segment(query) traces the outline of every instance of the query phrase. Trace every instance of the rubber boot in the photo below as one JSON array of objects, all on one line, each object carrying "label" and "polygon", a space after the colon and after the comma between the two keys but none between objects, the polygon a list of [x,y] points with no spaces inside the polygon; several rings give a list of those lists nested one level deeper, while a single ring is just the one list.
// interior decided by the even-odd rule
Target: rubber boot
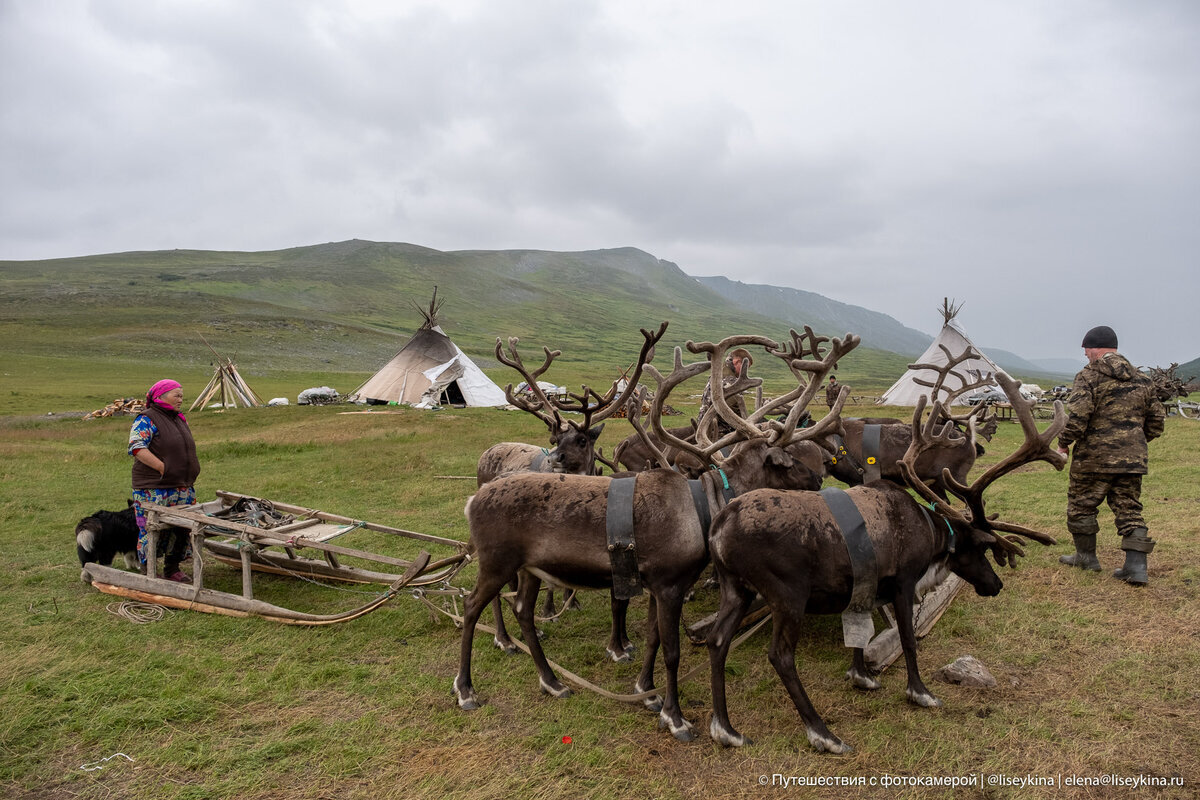
[{"label": "rubber boot", "polygon": [[1072,534],[1076,549],[1074,554],[1060,557],[1060,563],[1078,567],[1088,571],[1100,571],[1101,567],[1096,554],[1096,534]]},{"label": "rubber boot", "polygon": [[1147,528],[1137,528],[1122,537],[1121,549],[1125,551],[1126,556],[1124,565],[1119,569],[1113,572],[1113,577],[1117,578],[1133,585],[1141,586],[1148,584],[1147,563],[1147,555],[1154,549],[1155,541],[1149,538]]}]

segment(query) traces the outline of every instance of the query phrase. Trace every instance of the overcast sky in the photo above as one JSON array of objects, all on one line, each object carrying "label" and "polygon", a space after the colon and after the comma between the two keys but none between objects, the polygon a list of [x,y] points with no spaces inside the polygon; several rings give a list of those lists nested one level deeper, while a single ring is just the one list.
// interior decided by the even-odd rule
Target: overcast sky
[{"label": "overcast sky", "polygon": [[1032,357],[1083,357],[1078,345],[1087,327],[1109,324],[1134,363],[1163,365],[1200,356],[1196,308],[1200,295],[1200,4],[1191,0],[773,0],[736,2],[625,0],[154,0],[0,0],[0,261],[154,249],[267,250],[355,238],[409,242],[442,250],[526,248],[569,251],[634,245],[688,272],[800,288],[891,315],[908,326],[936,334],[943,295],[965,303],[958,320],[977,343]]}]

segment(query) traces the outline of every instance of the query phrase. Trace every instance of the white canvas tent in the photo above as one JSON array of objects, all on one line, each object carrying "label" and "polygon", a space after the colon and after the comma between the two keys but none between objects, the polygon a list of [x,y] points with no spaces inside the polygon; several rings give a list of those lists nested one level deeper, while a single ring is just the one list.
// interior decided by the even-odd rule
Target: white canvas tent
[{"label": "white canvas tent", "polygon": [[[984,379],[991,385],[997,385],[994,376],[1001,369],[976,347],[954,319],[962,305],[955,305],[945,298],[941,312],[945,320],[942,329],[929,347],[914,363],[941,365],[948,363],[947,349],[951,357],[959,357],[969,346],[980,356],[963,362],[954,369],[966,376],[969,381]],[[915,379],[920,378],[932,383],[936,378],[936,372],[928,369],[916,370],[911,368],[886,391],[879,402],[886,405],[915,406],[920,397],[929,393],[929,387],[917,383]],[[943,390],[943,396],[959,386],[951,380]],[[955,400],[955,404],[966,404],[966,396],[961,396]]]},{"label": "white canvas tent", "polygon": [[428,409],[439,404],[471,406],[507,406],[504,391],[486,376],[482,371],[445,333],[438,324],[437,313],[440,305],[436,299],[436,288],[428,311],[419,308],[425,320],[421,327],[396,355],[375,374],[349,396],[352,401],[377,404],[400,403]]}]

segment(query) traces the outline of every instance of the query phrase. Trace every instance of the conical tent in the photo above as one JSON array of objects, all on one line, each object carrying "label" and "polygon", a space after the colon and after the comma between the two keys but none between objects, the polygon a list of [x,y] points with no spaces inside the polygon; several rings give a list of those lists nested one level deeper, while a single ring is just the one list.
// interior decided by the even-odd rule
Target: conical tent
[{"label": "conical tent", "polygon": [[[948,362],[947,349],[951,357],[959,357],[967,348],[971,348],[980,356],[962,362],[955,367],[955,371],[963,374],[968,381],[985,380],[992,385],[996,385],[994,376],[1001,369],[976,347],[954,319],[961,307],[945,299],[941,312],[944,320],[942,329],[929,347],[914,363],[944,365]],[[930,388],[917,383],[915,379],[920,378],[932,383],[937,377],[936,372],[928,369],[916,370],[910,369],[886,391],[879,402],[886,405],[915,406],[921,396],[927,396]],[[966,404],[966,396],[961,396],[954,401],[958,405]],[[943,395],[958,387],[949,385],[941,391]]]},{"label": "conical tent", "polygon": [[424,319],[422,326],[391,360],[350,395],[349,400],[376,404],[401,403],[424,408],[441,404],[475,406],[507,406],[504,391],[486,376],[482,371],[444,332],[437,322],[438,302],[436,288],[428,311],[420,309]]},{"label": "conical tent", "polygon": [[219,403],[223,408],[256,407],[264,405],[263,400],[249,386],[241,376],[233,362],[217,353],[205,340],[206,344],[218,359],[214,364],[214,374],[205,388],[200,392],[189,411],[205,407],[211,400]]}]

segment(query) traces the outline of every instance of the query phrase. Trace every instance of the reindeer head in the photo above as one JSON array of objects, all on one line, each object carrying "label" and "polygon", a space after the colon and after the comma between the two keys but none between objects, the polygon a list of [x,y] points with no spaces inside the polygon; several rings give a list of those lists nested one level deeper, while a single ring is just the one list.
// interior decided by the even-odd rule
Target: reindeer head
[{"label": "reindeer head", "polygon": [[[995,480],[1025,464],[1042,459],[1061,471],[1066,459],[1049,445],[1067,423],[1062,403],[1056,401],[1053,421],[1045,430],[1039,433],[1033,415],[1034,401],[1025,399],[1019,392],[1020,384],[1001,370],[995,377],[1009,399],[1025,433],[1025,440],[1018,450],[991,467],[969,485],[958,483],[947,469],[943,471],[942,479],[948,491],[963,502],[965,510],[941,500],[916,474],[915,463],[918,456],[931,448],[949,445],[955,427],[945,423],[954,419],[948,405],[960,392],[973,387],[965,383],[960,391],[951,391],[946,398],[934,400],[928,419],[923,417],[929,398],[922,395],[914,412],[912,441],[901,462],[901,469],[907,483],[949,528],[949,567],[972,583],[980,594],[995,594],[1002,584],[983,556],[990,551],[997,564],[1015,566],[1016,557],[1025,555],[1018,536],[1049,545],[1056,541],[1048,535],[986,515],[983,493]],[[937,381],[924,384],[933,387],[932,396],[937,397],[953,367],[975,354],[970,348],[943,366],[915,365],[938,371]]]},{"label": "reindeer head", "polygon": [[[653,348],[665,333],[669,323],[663,322],[657,332],[641,329],[644,340],[632,377],[628,378],[623,391],[618,394],[619,381],[614,381],[609,391],[601,396],[585,384],[579,393],[568,393],[566,399],[548,396],[537,382],[561,351],[543,347],[545,358],[542,366],[531,372],[525,367],[517,349],[519,338],[511,337],[508,341],[508,356],[504,353],[501,339],[497,338],[495,352],[498,361],[517,370],[525,379],[529,397],[514,394],[512,384],[506,385],[505,394],[510,404],[537,417],[547,426],[554,450],[549,457],[555,471],[576,474],[592,474],[596,457],[595,444],[603,430],[602,421],[624,406],[635,391],[644,367],[653,356]],[[584,416],[582,422],[564,419],[562,413],[579,413]]]},{"label": "reindeer head", "polygon": [[[707,360],[684,366],[680,347],[674,350],[674,369],[666,377],[650,364],[645,371],[659,384],[650,413],[650,423],[659,440],[693,456],[710,469],[730,472],[729,479],[743,484],[737,489],[756,488],[798,489],[820,484],[822,456],[814,443],[840,424],[840,412],[846,398],[846,390],[840,395],[833,411],[818,423],[801,429],[800,421],[809,419],[806,410],[810,401],[822,389],[821,382],[840,358],[859,344],[859,338],[849,333],[844,340],[833,339],[830,353],[822,355],[820,344],[830,340],[817,337],[808,327],[804,336],[791,331],[791,342],[784,346],[766,337],[747,335],[730,336],[715,344],[687,342],[690,352],[707,354]],[[769,354],[783,359],[798,380],[797,388],[763,404],[743,419],[729,406],[728,397],[762,384],[760,380],[747,378],[744,368],[737,376],[726,374],[726,353],[734,347],[761,346]],[[707,372],[712,406],[697,422],[695,442],[671,435],[662,425],[661,418],[668,394],[680,383]],[[669,463],[665,454],[645,431],[636,415],[629,416],[632,423],[661,464]],[[724,421],[731,431],[713,440],[714,414]],[[784,421],[768,419],[787,410]]]}]

